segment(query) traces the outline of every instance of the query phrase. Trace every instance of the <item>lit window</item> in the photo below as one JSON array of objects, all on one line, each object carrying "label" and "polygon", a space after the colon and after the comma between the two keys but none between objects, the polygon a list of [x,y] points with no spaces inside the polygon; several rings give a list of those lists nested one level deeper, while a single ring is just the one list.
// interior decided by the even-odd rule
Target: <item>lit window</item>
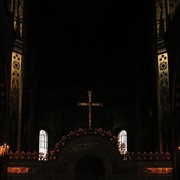
[{"label": "lit window", "polygon": [[40,130],[39,135],[39,160],[47,160],[48,150],[48,133],[44,130]]},{"label": "lit window", "polygon": [[124,130],[123,130],[119,132],[118,137],[118,147],[121,154],[126,154],[127,152],[127,132]]}]

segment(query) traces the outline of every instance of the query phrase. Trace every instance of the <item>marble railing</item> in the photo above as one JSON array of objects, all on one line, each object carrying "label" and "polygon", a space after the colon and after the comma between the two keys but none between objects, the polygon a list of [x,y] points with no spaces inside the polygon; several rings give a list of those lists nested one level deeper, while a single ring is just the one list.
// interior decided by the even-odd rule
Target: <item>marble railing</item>
[{"label": "marble railing", "polygon": [[[150,153],[145,152],[141,153],[142,152],[133,153],[135,152],[128,152],[127,154],[121,155],[123,160],[126,161],[135,161],[133,160],[140,161],[170,161],[171,159],[171,154],[168,152],[162,153],[158,152],[152,153],[154,152],[148,152]],[[46,158],[42,158],[44,157],[42,154],[35,151],[32,152],[28,151],[27,152],[23,151],[18,151],[14,152],[10,151],[7,156],[7,159],[12,160],[47,160],[56,160],[57,158],[56,154],[54,150],[53,150],[48,153]]]},{"label": "marble railing", "polygon": [[[70,131],[66,136],[62,136],[62,138],[56,143],[54,148],[51,150],[49,152],[45,157],[42,153],[38,153],[37,151],[29,152],[31,151],[24,152],[26,151],[18,151],[14,152],[10,151],[7,155],[7,158],[11,160],[38,160],[40,161],[45,160],[43,161],[52,160],[56,160],[57,158],[57,154],[61,153],[62,149],[71,141],[77,138],[88,135],[99,136],[104,138],[109,141],[112,145],[118,148],[118,141],[117,137],[113,135],[110,131],[106,131],[101,128],[91,130],[87,129],[80,128],[74,131]],[[167,161],[171,160],[171,154],[168,152],[136,152],[138,153],[132,152],[127,152],[126,154],[122,155],[119,153],[122,158],[122,160],[129,161],[134,161],[132,160],[141,161]]]},{"label": "marble railing", "polygon": [[148,152],[150,153],[145,152],[141,153],[142,152],[133,153],[135,152],[129,152],[123,155],[121,156],[123,156],[123,160],[129,160],[144,161],[167,161],[171,160],[171,154],[168,152],[161,152],[161,153],[157,151],[158,152],[152,153],[154,152]]}]

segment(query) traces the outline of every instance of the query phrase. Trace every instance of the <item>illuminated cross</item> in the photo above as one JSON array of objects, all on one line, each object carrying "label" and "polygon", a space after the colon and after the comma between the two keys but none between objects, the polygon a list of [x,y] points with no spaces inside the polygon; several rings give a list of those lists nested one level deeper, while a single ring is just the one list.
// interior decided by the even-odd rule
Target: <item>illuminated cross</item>
[{"label": "illuminated cross", "polygon": [[91,122],[92,110],[92,106],[101,106],[102,108],[103,104],[104,103],[92,103],[91,101],[92,95],[92,91],[88,91],[88,95],[89,101],[87,103],[83,102],[79,102],[78,101],[77,106],[88,106],[89,108],[89,116],[88,125],[89,127],[87,128],[91,129],[92,128],[91,124],[92,120]]}]

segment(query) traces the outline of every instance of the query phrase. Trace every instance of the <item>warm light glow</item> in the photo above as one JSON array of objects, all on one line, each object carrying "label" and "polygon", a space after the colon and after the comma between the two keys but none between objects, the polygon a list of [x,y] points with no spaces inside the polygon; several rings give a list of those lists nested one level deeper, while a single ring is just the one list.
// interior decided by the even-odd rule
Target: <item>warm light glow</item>
[{"label": "warm light glow", "polygon": [[160,167],[154,168],[156,167],[151,167],[149,168],[145,168],[145,173],[150,174],[168,174],[172,173],[172,168],[170,167]]},{"label": "warm light glow", "polygon": [[7,169],[7,173],[15,173],[20,174],[29,173],[30,172],[30,168],[26,167],[8,167]]},{"label": "warm light glow", "polygon": [[0,146],[0,156],[4,156],[4,155],[8,154],[9,150],[9,147],[5,142],[4,145]]}]

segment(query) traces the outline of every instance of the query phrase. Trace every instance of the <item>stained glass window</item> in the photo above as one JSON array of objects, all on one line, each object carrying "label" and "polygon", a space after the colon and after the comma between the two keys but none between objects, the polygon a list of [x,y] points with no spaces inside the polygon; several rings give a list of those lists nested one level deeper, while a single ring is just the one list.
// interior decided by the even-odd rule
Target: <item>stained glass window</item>
[{"label": "stained glass window", "polygon": [[39,160],[47,160],[48,150],[48,133],[44,130],[40,130],[39,135]]},{"label": "stained glass window", "polygon": [[127,132],[124,130],[123,130],[119,132],[118,137],[118,144],[119,146],[118,147],[121,154],[126,154],[127,152]]}]

